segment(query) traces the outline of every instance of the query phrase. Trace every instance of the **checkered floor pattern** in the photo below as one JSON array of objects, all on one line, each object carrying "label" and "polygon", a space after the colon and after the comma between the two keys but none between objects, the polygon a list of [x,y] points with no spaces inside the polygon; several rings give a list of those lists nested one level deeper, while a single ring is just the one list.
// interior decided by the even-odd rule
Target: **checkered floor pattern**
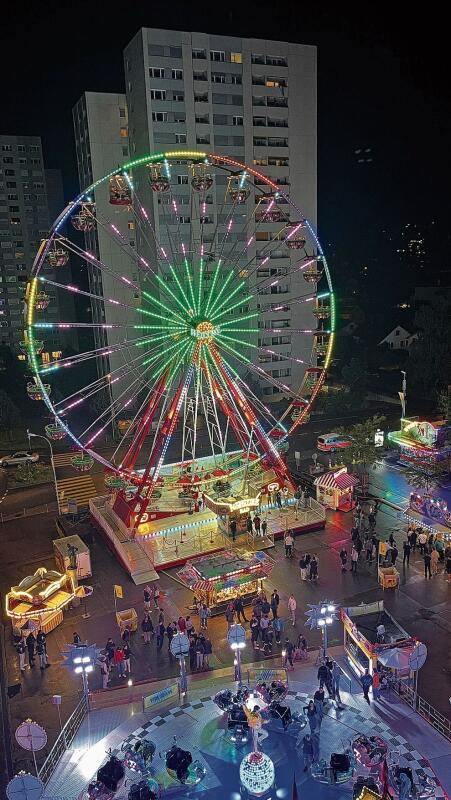
[{"label": "checkered floor pattern", "polygon": [[[123,749],[141,739],[145,738],[154,739],[158,748],[154,762],[154,776],[167,786],[172,784],[164,768],[164,751],[171,746],[173,736],[178,735],[178,742],[182,747],[190,741],[189,748],[193,754],[207,769],[207,780],[211,787],[215,787],[215,777],[200,751],[192,743],[198,739],[190,735],[194,728],[206,725],[207,721],[218,720],[218,711],[212,696],[206,696],[156,715],[144,725],[138,728],[124,740]],[[323,726],[326,734],[322,738],[326,746],[337,747],[336,738],[336,721],[342,722],[349,740],[359,733],[370,735],[379,735],[389,743],[392,759],[394,755],[401,766],[408,766],[419,774],[429,776],[436,785],[435,796],[436,800],[445,800],[445,794],[428,761],[400,735],[394,735],[392,730],[380,719],[351,705],[338,709],[334,704],[325,710],[324,722],[329,721],[329,725]],[[304,693],[289,691],[287,701],[292,711],[300,712],[312,696]],[[268,733],[281,733],[281,727],[275,722],[267,726]],[[297,736],[294,725],[293,730],[289,728],[285,735]],[[121,751],[117,748],[114,752],[117,756]]]}]

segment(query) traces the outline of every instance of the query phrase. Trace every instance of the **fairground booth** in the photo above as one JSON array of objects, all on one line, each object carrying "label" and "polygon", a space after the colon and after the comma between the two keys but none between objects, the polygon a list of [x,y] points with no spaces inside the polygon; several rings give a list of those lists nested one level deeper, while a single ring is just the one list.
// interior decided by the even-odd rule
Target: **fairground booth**
[{"label": "fairground booth", "polygon": [[359,483],[359,479],[347,472],[347,467],[342,467],[335,471],[324,472],[314,480],[314,485],[316,489],[316,499],[328,508],[346,512],[354,509],[354,487]]},{"label": "fairground booth", "polygon": [[417,417],[401,418],[401,430],[388,433],[388,439],[392,446],[398,447],[400,452],[400,462],[408,466],[420,468],[427,472],[428,467],[432,468],[441,462],[446,462],[451,456],[451,427],[446,420],[421,420]]},{"label": "fairground booth", "polygon": [[[363,604],[353,607],[340,608],[340,614],[344,629],[344,647],[347,660],[351,668],[358,678],[362,677],[366,669],[372,674],[376,667],[383,674],[391,671],[395,673],[397,678],[408,682],[412,679],[409,657],[418,645],[418,641],[407,633],[384,608],[383,600],[369,604]],[[378,641],[378,628],[382,624],[384,628],[383,642]]]},{"label": "fairground booth", "polygon": [[264,581],[269,576],[274,562],[263,552],[238,555],[232,551],[225,551],[216,554],[204,556],[187,562],[177,574],[178,579],[193,592],[193,604],[204,602],[210,609],[212,614],[219,614],[224,612],[228,603],[239,595],[242,599],[244,604],[250,604],[252,600],[260,589],[264,588]]}]

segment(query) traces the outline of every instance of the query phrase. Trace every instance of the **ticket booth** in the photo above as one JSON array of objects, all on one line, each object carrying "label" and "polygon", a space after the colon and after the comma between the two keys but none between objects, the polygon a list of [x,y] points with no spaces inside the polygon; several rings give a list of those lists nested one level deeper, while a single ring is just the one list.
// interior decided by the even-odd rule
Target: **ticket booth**
[{"label": "ticket booth", "polygon": [[355,507],[354,496],[354,488],[359,482],[358,478],[348,473],[346,467],[343,467],[338,470],[323,473],[314,480],[314,484],[316,491],[316,500],[332,510],[338,510],[346,512],[351,510]]}]

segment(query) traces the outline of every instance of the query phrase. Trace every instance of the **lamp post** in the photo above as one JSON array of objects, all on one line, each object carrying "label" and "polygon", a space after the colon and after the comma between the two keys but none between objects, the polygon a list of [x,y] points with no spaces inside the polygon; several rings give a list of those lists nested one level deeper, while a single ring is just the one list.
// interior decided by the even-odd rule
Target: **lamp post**
[{"label": "lamp post", "polygon": [[327,629],[337,618],[337,612],[336,603],[326,600],[318,604],[309,604],[309,609],[306,613],[308,619],[306,623],[311,629],[319,629],[322,633],[322,646],[320,650],[320,660],[326,658],[327,654],[328,638]]},{"label": "lamp post", "polygon": [[80,644],[78,645],[68,645],[68,649],[63,652],[65,659],[64,667],[73,670],[75,674],[81,675],[83,684],[83,692],[86,702],[88,712],[89,710],[89,686],[88,675],[93,672],[100,650],[94,645]]},{"label": "lamp post", "polygon": [[50,450],[51,459],[51,463],[53,474],[57,504],[58,511],[58,515],[62,514],[61,513],[59,495],[56,474],[54,462],[53,449],[51,442],[48,438],[42,435],[38,435],[27,430],[27,434],[29,442],[30,448],[31,450],[31,438],[39,438],[45,440],[49,446]]},{"label": "lamp post", "polygon": [[177,633],[172,638],[170,646],[170,651],[173,656],[179,660],[180,668],[180,673],[179,688],[181,696],[185,696],[187,692],[187,678],[185,662],[185,658],[189,653],[189,640],[185,633]]},{"label": "lamp post", "polygon": [[401,370],[401,374],[403,375],[402,384],[402,388],[401,392],[398,392],[400,399],[402,412],[401,421],[405,418],[406,414],[406,408],[407,388],[406,371]]},{"label": "lamp post", "polygon": [[246,632],[244,628],[241,624],[234,624],[230,626],[227,637],[228,638],[228,642],[234,654],[235,679],[238,683],[242,683],[241,660],[241,650],[246,646]]}]

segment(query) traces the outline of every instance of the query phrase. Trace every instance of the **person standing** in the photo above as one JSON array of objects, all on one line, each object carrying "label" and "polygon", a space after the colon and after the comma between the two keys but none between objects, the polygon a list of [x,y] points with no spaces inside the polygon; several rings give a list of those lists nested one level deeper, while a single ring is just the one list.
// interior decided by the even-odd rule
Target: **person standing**
[{"label": "person standing", "polygon": [[156,583],[153,589],[153,596],[154,606],[156,610],[159,610],[160,593],[160,589]]},{"label": "person standing", "polygon": [[431,565],[432,575],[434,576],[438,574],[439,555],[438,551],[434,548],[431,553]]},{"label": "person standing", "polygon": [[396,562],[399,552],[396,545],[396,542],[394,542],[393,545],[391,552],[391,562],[392,566],[396,566]]},{"label": "person standing", "polygon": [[50,666],[48,660],[46,644],[46,635],[42,629],[40,629],[37,635],[36,640],[36,644],[37,646],[42,644],[44,653],[45,664],[44,668],[46,668]]},{"label": "person standing", "polygon": [[377,638],[377,642],[382,645],[385,641],[385,627],[383,623],[379,623],[377,626],[376,630]]},{"label": "person standing", "polygon": [[241,617],[243,618],[243,622],[247,622],[247,619],[245,615],[244,606],[243,601],[241,596],[237,595],[237,596],[234,602],[234,609],[237,615],[237,621],[241,623]]},{"label": "person standing", "polygon": [[375,701],[379,700],[380,692],[380,677],[379,673],[377,669],[374,669],[372,677],[372,685],[373,697]]},{"label": "person standing", "polygon": [[230,602],[227,606],[225,613],[225,616],[227,623],[229,629],[234,622],[234,617],[235,613],[234,604],[233,602]]},{"label": "person standing", "polygon": [[276,643],[279,644],[281,643],[281,638],[284,628],[284,621],[282,618],[278,616],[273,622],[273,628],[275,635]]},{"label": "person standing", "polygon": [[314,553],[310,562],[310,580],[315,581],[315,583],[318,579],[318,567],[319,563],[318,556]]},{"label": "person standing", "polygon": [[306,575],[307,571],[306,566],[306,562],[305,555],[303,555],[299,561],[300,575],[301,580],[306,581]]},{"label": "person standing", "polygon": [[280,602],[280,598],[276,588],[274,589],[271,596],[271,604],[270,602],[271,610],[273,615],[273,619],[276,619],[278,615],[278,607]]},{"label": "person standing", "polygon": [[314,754],[312,738],[310,734],[306,734],[303,738],[302,743],[302,748],[304,768],[303,769],[304,772],[308,772],[310,769],[314,760]]},{"label": "person standing", "polygon": [[287,604],[291,619],[292,625],[295,626],[296,622],[296,614],[297,602],[293,594],[290,594]]},{"label": "person standing", "polygon": [[207,635],[204,639],[204,649],[203,664],[203,668],[208,670],[210,667],[209,663],[209,659],[212,654],[212,644],[210,640]]},{"label": "person standing", "polygon": [[285,556],[291,559],[292,555],[294,541],[293,536],[291,531],[288,531],[285,536],[284,542],[285,548]]},{"label": "person standing", "polygon": [[189,637],[193,631],[194,627],[194,625],[190,615],[187,615],[186,620],[186,633]]},{"label": "person standing", "polygon": [[108,666],[110,667],[114,660],[115,649],[115,645],[111,637],[110,636],[107,640],[105,647],[105,651],[108,662]]},{"label": "person standing", "polygon": [[77,646],[81,643],[81,638],[78,633],[74,632],[73,635],[73,643],[76,647]]},{"label": "person standing", "polygon": [[246,526],[248,534],[252,534],[253,530],[253,522],[251,517],[250,515],[247,517]]},{"label": "person standing", "polygon": [[367,703],[370,704],[369,696],[368,693],[373,683],[372,677],[369,673],[368,669],[366,669],[361,681],[364,697]]},{"label": "person standing", "polygon": [[351,572],[357,573],[357,564],[359,556],[358,552],[355,546],[356,545],[353,545],[351,553]]},{"label": "person standing", "polygon": [[276,503],[278,508],[281,509],[282,507],[282,502],[281,493],[279,489],[276,492]]},{"label": "person standing", "polygon": [[263,614],[263,615],[260,620],[260,630],[263,646],[267,641],[267,633],[269,625],[269,618],[267,614]]},{"label": "person standing", "polygon": [[291,642],[287,637],[285,641],[284,649],[285,649],[286,654],[286,658],[290,666],[290,670],[294,670],[293,660],[293,656],[294,646]]},{"label": "person standing", "polygon": [[447,578],[447,582],[451,582],[451,556],[446,557],[445,567],[445,571]]},{"label": "person standing", "polygon": [[203,637],[199,636],[198,635],[195,646],[196,658],[196,669],[199,671],[203,669],[204,657],[205,650],[204,646]]},{"label": "person standing", "polygon": [[260,628],[259,621],[256,615],[254,613],[250,621],[251,638],[251,642],[254,650],[259,649],[258,642],[259,637],[260,633]]},{"label": "person standing", "polygon": [[411,547],[410,543],[407,539],[403,544],[403,565],[404,567],[407,563],[407,567],[408,567],[410,563],[410,559]]},{"label": "person standing", "polygon": [[417,533],[415,529],[412,529],[411,533],[410,534],[410,541],[412,550],[415,554],[416,551],[417,543]]},{"label": "person standing", "polygon": [[144,607],[146,611],[150,611],[152,595],[151,590],[149,585],[146,585],[143,590],[143,593]]},{"label": "person standing", "polygon": [[256,514],[253,521],[254,526],[256,535],[259,536],[261,535],[260,531],[261,527],[261,522],[260,515]]},{"label": "person standing", "polygon": [[118,645],[114,653],[114,658],[113,660],[114,664],[117,668],[119,677],[125,677],[125,662],[124,651],[122,647]]},{"label": "person standing", "polygon": [[36,640],[32,631],[28,635],[26,639],[26,645],[28,653],[29,666],[34,668],[35,662],[35,652]]},{"label": "person standing", "polygon": [[426,544],[428,538],[426,533],[422,528],[421,531],[418,537],[418,539],[420,554],[424,556]]},{"label": "person standing", "polygon": [[100,669],[102,680],[102,688],[107,689],[109,682],[109,668],[107,658],[104,656],[100,658]]},{"label": "person standing", "polygon": [[130,647],[128,642],[124,644],[123,648],[124,656],[124,660],[125,674],[130,674],[131,670],[130,662],[131,656],[131,652]]},{"label": "person standing", "polygon": [[337,662],[334,662],[331,672],[332,682],[332,690],[334,699],[337,700],[341,705],[340,688],[341,674],[341,670]]},{"label": "person standing", "polygon": [[373,546],[372,539],[368,539],[366,545],[366,561],[367,563],[371,563],[372,559],[372,554]]},{"label": "person standing", "polygon": [[21,672],[25,672],[25,660],[26,646],[25,641],[22,635],[16,647],[16,650],[19,656],[19,667]]},{"label": "person standing", "polygon": [[200,625],[201,629],[207,629],[208,622],[208,618],[211,613],[209,608],[205,603],[201,603],[199,610]]},{"label": "person standing", "polygon": [[181,614],[178,619],[178,628],[180,633],[186,633],[186,622],[185,618]]},{"label": "person standing", "polygon": [[236,540],[237,524],[236,520],[233,518],[230,523],[230,531],[232,536],[232,540],[233,542]]},{"label": "person standing", "polygon": [[154,629],[152,621],[149,614],[146,613],[142,621],[141,626],[141,631],[142,629],[144,643],[150,643],[151,638],[154,634]]},{"label": "person standing", "polygon": [[165,627],[164,622],[162,622],[158,624],[157,629],[157,638],[156,642],[157,650],[161,650],[163,645],[165,631]]},{"label": "person standing", "polygon": [[266,537],[267,529],[267,520],[265,519],[263,519],[261,525],[262,537]]},{"label": "person standing", "polygon": [[317,709],[313,700],[310,700],[307,708],[305,709],[307,718],[309,724],[312,737],[318,733],[321,726],[321,722],[318,715]]},{"label": "person standing", "polygon": [[344,547],[341,550],[339,555],[341,563],[341,571],[346,573],[347,569],[347,560],[348,556],[347,551]]},{"label": "person standing", "polygon": [[429,551],[425,549],[423,558],[424,562],[424,567],[425,579],[429,577],[430,578],[432,577],[431,570],[431,555]]},{"label": "person standing", "polygon": [[288,504],[289,496],[289,491],[287,486],[284,486],[282,491],[283,493],[283,498],[285,508]]}]

